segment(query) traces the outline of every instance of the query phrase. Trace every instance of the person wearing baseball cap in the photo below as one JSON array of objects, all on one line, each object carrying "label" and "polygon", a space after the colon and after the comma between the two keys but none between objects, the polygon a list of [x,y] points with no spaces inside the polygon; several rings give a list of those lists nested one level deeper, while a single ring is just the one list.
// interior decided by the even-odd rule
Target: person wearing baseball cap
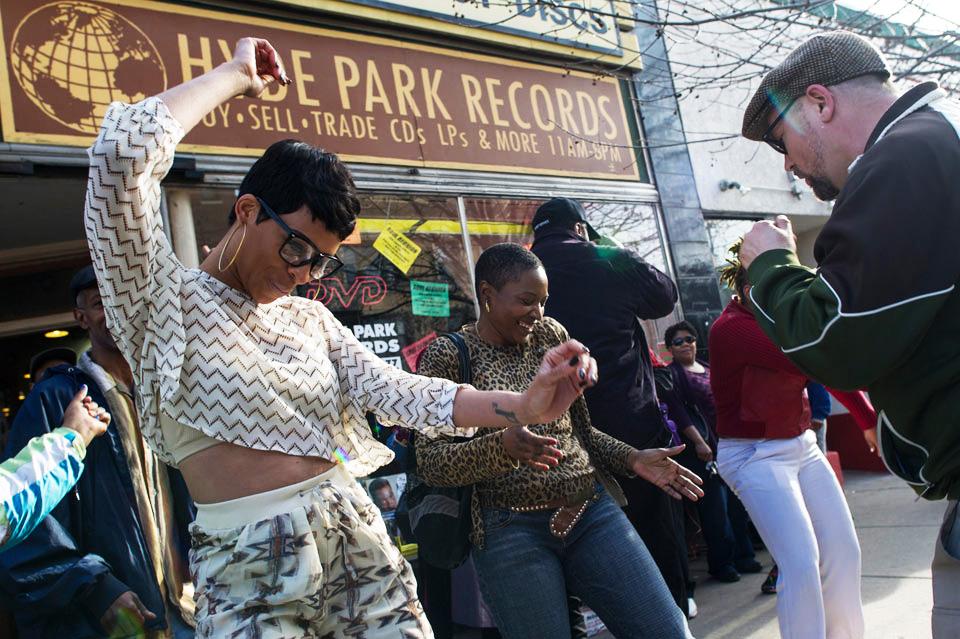
[{"label": "person wearing baseball cap", "polygon": [[42,380],[48,369],[61,365],[65,365],[72,366],[76,365],[77,357],[76,353],[72,349],[61,347],[47,349],[36,354],[32,357],[29,364],[30,384],[30,389]]},{"label": "person wearing baseball cap", "polygon": [[538,208],[531,222],[535,236],[541,237],[553,231],[571,229],[578,235],[589,241],[595,241],[602,238],[587,221],[584,209],[579,201],[569,198],[552,198]]},{"label": "person wearing baseball cap", "polygon": [[926,498],[949,500],[933,563],[933,637],[960,637],[960,520],[956,506],[960,491],[960,310],[960,253],[957,248],[960,226],[960,105],[933,82],[920,83],[901,94],[891,83],[885,59],[870,42],[849,32],[837,31],[814,36],[802,44],[764,78],[744,113],[743,136],[765,142],[783,156],[784,168],[805,180],[819,198],[837,201],[814,246],[817,270],[799,264],[793,231],[786,217],[756,223],[745,237],[739,256],[748,270],[750,304],[761,327],[800,369],[825,385],[842,389],[867,388],[880,416],[876,430],[879,452],[887,467]]}]

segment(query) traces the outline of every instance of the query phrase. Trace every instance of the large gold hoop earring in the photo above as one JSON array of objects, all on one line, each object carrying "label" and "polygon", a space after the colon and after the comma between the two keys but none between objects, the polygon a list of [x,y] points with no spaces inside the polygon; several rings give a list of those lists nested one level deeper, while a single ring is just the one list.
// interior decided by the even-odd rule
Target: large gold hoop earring
[{"label": "large gold hoop earring", "polygon": [[230,233],[220,252],[218,259],[218,268],[221,273],[231,267],[237,258],[241,249],[243,243],[245,239],[246,231],[246,225],[242,224],[240,228],[242,228],[242,233],[240,241],[234,254],[226,266],[223,266],[222,261],[223,255],[225,250],[236,233],[238,228],[234,228]]}]

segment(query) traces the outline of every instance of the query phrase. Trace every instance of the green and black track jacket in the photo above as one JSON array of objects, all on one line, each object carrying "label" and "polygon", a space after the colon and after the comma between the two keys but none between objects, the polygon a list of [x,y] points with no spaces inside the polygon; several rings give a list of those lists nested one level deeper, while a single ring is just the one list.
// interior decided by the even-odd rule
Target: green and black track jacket
[{"label": "green and black track jacket", "polygon": [[960,136],[960,107],[932,82],[912,88],[892,105],[875,128],[862,155],[851,165],[848,180],[815,244],[816,272],[799,264],[796,254],[781,249],[759,255],[748,269],[755,315],[765,331],[806,374],[829,386],[842,389],[867,388],[878,411],[878,437],[882,456],[889,469],[929,499],[960,497],[960,290]]}]

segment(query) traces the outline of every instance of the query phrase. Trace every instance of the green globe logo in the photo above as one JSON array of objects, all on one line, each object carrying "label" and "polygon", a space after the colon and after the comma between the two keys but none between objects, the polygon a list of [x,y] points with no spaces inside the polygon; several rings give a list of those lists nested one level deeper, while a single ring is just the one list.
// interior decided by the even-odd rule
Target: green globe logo
[{"label": "green globe logo", "polygon": [[26,16],[14,32],[10,54],[11,66],[18,83],[30,100],[47,115],[63,125],[81,133],[95,135],[111,101],[136,102],[166,89],[166,70],[155,46],[135,24],[108,8],[84,1],[60,1],[45,5]]}]

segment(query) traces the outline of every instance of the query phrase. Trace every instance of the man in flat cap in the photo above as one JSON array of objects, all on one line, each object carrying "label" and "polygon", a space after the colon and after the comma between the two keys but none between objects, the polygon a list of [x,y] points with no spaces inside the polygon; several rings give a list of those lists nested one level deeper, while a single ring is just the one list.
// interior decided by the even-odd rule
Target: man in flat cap
[{"label": "man in flat cap", "polygon": [[767,143],[783,155],[785,169],[806,180],[819,198],[837,202],[813,249],[819,267],[814,271],[799,264],[792,230],[786,218],[757,223],[745,237],[740,259],[748,267],[754,313],[766,332],[801,369],[828,386],[843,389],[867,388],[879,413],[878,434],[880,454],[891,471],[908,482],[923,498],[949,499],[933,562],[933,637],[960,637],[960,524],[957,513],[960,480],[960,292],[955,285],[960,278],[960,106],[932,82],[921,83],[900,95],[889,82],[890,73],[881,54],[863,38],[839,30],[809,38],[765,77],[744,114],[743,135]]}]

